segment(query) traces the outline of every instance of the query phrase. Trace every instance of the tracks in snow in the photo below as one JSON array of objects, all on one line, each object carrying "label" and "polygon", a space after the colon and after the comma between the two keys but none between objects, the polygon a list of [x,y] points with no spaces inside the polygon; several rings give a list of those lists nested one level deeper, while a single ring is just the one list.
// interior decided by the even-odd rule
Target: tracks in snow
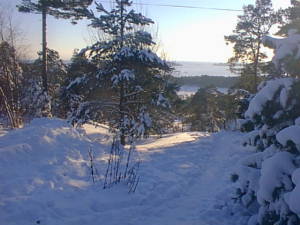
[{"label": "tracks in snow", "polygon": [[[146,153],[148,160],[143,161],[141,172],[142,179],[138,192],[141,197],[137,211],[137,218],[136,222],[143,221],[143,224],[149,224],[204,225],[212,225],[223,224],[226,212],[221,210],[227,198],[219,199],[218,194],[231,185],[229,179],[230,173],[233,169],[237,160],[236,152],[240,151],[240,147],[236,143],[241,135],[229,132],[223,132],[209,136],[202,133],[184,133],[185,138],[181,140],[190,140],[179,142],[180,138],[175,135],[171,138],[178,141],[175,146],[170,143],[160,145],[154,142],[155,148],[151,148],[151,143],[148,147],[151,149]],[[162,143],[167,140],[161,140]]]}]

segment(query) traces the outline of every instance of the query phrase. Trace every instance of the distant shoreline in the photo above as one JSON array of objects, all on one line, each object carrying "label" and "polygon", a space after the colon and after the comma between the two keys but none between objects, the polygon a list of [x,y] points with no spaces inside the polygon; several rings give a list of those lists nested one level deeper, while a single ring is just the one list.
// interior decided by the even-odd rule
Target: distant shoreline
[{"label": "distant shoreline", "polygon": [[[231,72],[227,63],[221,62],[206,62],[186,61],[172,61],[168,62],[168,64],[175,69],[174,70],[172,74],[175,77],[179,77],[198,76],[206,76],[233,77],[237,77],[238,75]],[[63,60],[63,62],[67,65],[71,64],[71,60]],[[33,60],[26,60],[25,63],[32,63],[35,61]]]},{"label": "distant shoreline", "polygon": [[171,80],[178,84],[180,86],[187,86],[203,88],[213,86],[213,87],[226,88],[230,88],[234,86],[238,81],[238,77],[220,76],[210,76],[205,75],[201,76],[185,76],[177,77],[173,76]]},{"label": "distant shoreline", "polygon": [[171,62],[170,61],[171,66],[175,69],[172,75],[176,77],[198,76],[218,76],[223,77],[221,76],[228,77],[237,77],[238,75],[231,72],[228,64],[220,62],[221,63],[211,62],[189,62],[179,61],[173,62],[175,61]]}]

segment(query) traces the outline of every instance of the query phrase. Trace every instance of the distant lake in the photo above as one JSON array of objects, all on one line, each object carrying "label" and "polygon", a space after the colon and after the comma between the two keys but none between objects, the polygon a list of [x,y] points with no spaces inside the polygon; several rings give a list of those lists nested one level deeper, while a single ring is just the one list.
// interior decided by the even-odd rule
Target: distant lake
[{"label": "distant lake", "polygon": [[177,61],[179,62],[174,62],[173,68],[174,66],[175,70],[172,75],[176,77],[185,76],[199,76],[203,75],[214,76],[237,76],[237,75],[230,72],[229,67],[227,64],[223,63],[200,62],[187,62]]}]

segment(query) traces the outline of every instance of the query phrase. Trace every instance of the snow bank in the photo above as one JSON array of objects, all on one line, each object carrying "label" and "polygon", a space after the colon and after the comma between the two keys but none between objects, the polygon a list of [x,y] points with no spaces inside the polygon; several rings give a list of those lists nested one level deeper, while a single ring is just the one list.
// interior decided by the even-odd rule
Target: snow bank
[{"label": "snow bank", "polygon": [[[90,140],[77,130],[71,127],[63,120],[42,118],[33,120],[30,125],[28,125],[22,129],[15,130],[8,133],[0,138],[0,191],[0,218],[1,224],[11,224],[20,225],[35,224],[39,223],[44,224],[59,224],[59,215],[69,216],[66,212],[67,208],[72,206],[63,202],[73,198],[92,184],[90,176],[88,150],[91,146]],[[101,146],[93,143],[93,148],[101,149]],[[74,206],[80,203],[77,201],[73,201]],[[60,205],[61,212],[56,208]]]},{"label": "snow bank", "polygon": [[88,177],[88,159],[87,155],[90,145],[90,141],[76,130],[69,126],[65,121],[56,119],[34,119],[31,124],[22,129],[17,130],[10,132],[1,138],[0,151],[1,174],[0,180],[7,180],[14,176],[14,179],[10,185],[5,188],[6,197],[12,197],[17,193],[27,194],[47,188],[54,190],[61,190],[66,188],[79,187],[84,186],[88,179],[79,180]]}]

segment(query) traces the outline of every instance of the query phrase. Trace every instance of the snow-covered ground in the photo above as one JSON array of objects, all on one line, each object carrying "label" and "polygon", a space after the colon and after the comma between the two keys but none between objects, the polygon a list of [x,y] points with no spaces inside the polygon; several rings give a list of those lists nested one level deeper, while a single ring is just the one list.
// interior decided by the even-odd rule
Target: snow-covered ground
[{"label": "snow-covered ground", "polygon": [[[153,138],[145,140],[138,145],[139,152],[142,162],[140,170],[141,180],[135,193],[128,195],[128,188],[121,184],[109,189],[102,190],[102,179],[105,171],[109,139],[106,127],[101,125],[98,129],[88,124],[81,130],[76,130],[67,125],[64,121],[55,119],[37,119],[23,129],[12,131],[0,137],[0,224],[7,225],[31,225],[35,224],[56,225],[93,225],[97,224],[116,225],[244,225],[248,215],[237,211],[233,207],[230,198],[234,190],[230,177],[240,159],[252,150],[241,147],[242,134],[237,132],[222,132],[214,134],[195,132],[178,133],[167,135],[159,139]],[[94,185],[90,175],[88,149],[93,149],[96,160],[95,164],[98,171],[99,179]]]}]

